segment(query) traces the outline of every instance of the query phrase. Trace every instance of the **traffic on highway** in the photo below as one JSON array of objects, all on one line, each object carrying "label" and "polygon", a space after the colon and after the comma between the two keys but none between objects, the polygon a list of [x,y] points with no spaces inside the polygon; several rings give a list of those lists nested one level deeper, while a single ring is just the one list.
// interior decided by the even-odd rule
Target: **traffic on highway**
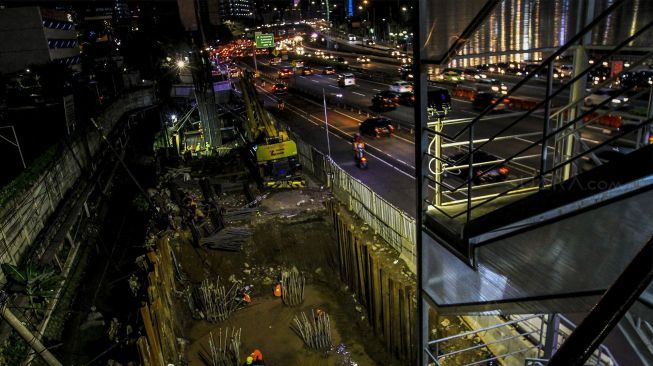
[{"label": "traffic on highway", "polygon": [[[406,199],[414,184],[414,107],[416,98],[413,91],[411,58],[407,52],[360,41],[340,40],[338,50],[326,49],[326,43],[318,41],[321,36],[295,33],[278,39],[275,50],[257,49],[254,53],[251,41],[243,40],[217,49],[213,61],[215,70],[248,70],[256,72],[258,89],[265,100],[265,104],[280,122],[297,131],[314,146],[332,157],[347,170],[394,204],[408,212],[414,212],[413,201]],[[441,154],[442,163],[439,168],[434,158],[428,163],[432,171],[440,169],[441,183],[450,189],[441,193],[450,201],[464,199],[468,193],[460,188],[470,175],[476,194],[491,194],[505,189],[505,185],[516,184],[534,175],[540,168],[541,144],[535,143],[540,136],[544,110],[539,108],[525,117],[516,125],[511,122],[543,99],[548,71],[535,68],[533,64],[500,62],[464,67],[445,68],[429,78],[429,91],[445,91],[449,102],[446,116],[441,121],[444,135],[455,136],[489,107],[494,110],[484,115],[475,130],[475,139],[484,143],[482,150],[474,154],[474,173],[469,175],[466,136],[443,141]],[[653,79],[650,70],[637,69],[623,74],[608,86],[596,90],[584,97],[582,109],[596,108],[603,115],[594,123],[579,131],[581,141],[587,149],[599,144],[624,127],[646,108],[647,99],[642,90],[651,84]],[[634,134],[615,143],[611,152],[584,159],[579,169],[602,163],[612,156],[629,153],[642,138]],[[573,67],[562,62],[551,71],[554,86],[567,82],[573,76]],[[610,76],[603,64],[587,76],[587,88],[605,82]],[[570,99],[569,90],[564,90],[553,98],[550,110],[554,113],[565,106]],[[360,155],[355,147],[358,139],[366,145],[366,169],[360,169]],[[514,92],[510,89],[529,73],[535,73],[533,79]],[[503,129],[511,136],[495,141],[484,141]],[[336,143],[325,141],[324,128],[328,128]],[[506,164],[497,163],[516,154],[520,155]],[[231,71],[224,76],[235,77]],[[552,151],[552,144],[545,147]]]}]

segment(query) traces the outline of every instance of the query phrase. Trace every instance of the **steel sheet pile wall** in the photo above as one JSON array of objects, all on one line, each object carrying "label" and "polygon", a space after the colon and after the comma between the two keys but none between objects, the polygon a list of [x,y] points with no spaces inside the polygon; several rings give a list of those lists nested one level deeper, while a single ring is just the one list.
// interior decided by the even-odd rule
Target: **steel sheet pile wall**
[{"label": "steel sheet pile wall", "polygon": [[338,238],[338,250],[340,265],[340,275],[343,280],[356,294],[358,299],[367,310],[367,318],[370,325],[383,341],[387,350],[407,364],[415,364],[417,355],[417,341],[416,284],[413,276],[403,272],[393,259],[397,257],[390,255],[376,239],[360,229],[361,225],[355,225],[357,219],[335,202],[330,200],[329,207]]},{"label": "steel sheet pile wall", "polygon": [[298,135],[294,134],[294,139],[298,146],[299,158],[303,168],[311,172],[322,182],[328,184],[336,198],[354,212],[367,224],[371,227],[375,234],[380,236],[395,249],[399,252],[413,272],[416,261],[416,225],[414,219],[379,196],[371,189],[360,181],[351,176],[333,161],[303,141]]},{"label": "steel sheet pile wall", "polygon": [[[66,194],[73,186],[84,170],[90,169],[91,162],[100,152],[100,134],[93,129],[84,138],[78,136],[67,143],[53,147],[55,155],[34,181],[24,191],[12,198],[0,208],[0,263],[18,263],[44,227],[49,223],[50,228],[55,229],[59,223],[56,218],[54,223],[48,222]],[[105,133],[111,132],[122,115],[130,110],[151,105],[153,100],[153,93],[151,89],[144,89],[132,93],[122,98],[106,108],[97,121]],[[49,243],[44,243],[37,251],[40,256]],[[0,272],[0,283],[4,283],[4,275]]]},{"label": "steel sheet pile wall", "polygon": [[148,275],[147,286],[148,302],[140,309],[146,334],[138,339],[137,343],[142,364],[146,366],[164,366],[178,363],[180,359],[179,350],[177,346],[176,337],[180,327],[172,313],[175,308],[172,299],[176,290],[176,286],[173,271],[174,269],[169,238],[167,235],[157,240],[156,251],[149,252],[147,256],[149,261],[150,271]]}]

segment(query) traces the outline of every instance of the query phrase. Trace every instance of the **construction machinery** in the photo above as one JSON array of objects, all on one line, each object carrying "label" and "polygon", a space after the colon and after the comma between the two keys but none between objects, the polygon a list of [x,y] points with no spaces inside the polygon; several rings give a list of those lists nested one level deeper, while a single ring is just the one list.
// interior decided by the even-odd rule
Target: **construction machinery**
[{"label": "construction machinery", "polygon": [[262,185],[269,188],[300,188],[305,186],[305,180],[300,176],[301,167],[299,163],[296,144],[289,136],[287,131],[278,129],[273,118],[265,109],[262,103],[258,98],[253,76],[251,72],[245,72],[239,83],[247,115],[247,119],[244,134],[249,144],[251,155],[254,159]]}]

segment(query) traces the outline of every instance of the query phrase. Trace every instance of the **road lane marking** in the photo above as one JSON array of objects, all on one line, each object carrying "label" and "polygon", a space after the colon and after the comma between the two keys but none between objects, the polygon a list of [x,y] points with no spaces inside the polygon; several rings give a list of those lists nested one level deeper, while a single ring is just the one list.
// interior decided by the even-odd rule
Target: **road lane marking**
[{"label": "road lane marking", "polygon": [[339,87],[332,85],[328,85],[328,86],[333,88],[340,89]]},{"label": "road lane marking", "polygon": [[357,95],[365,97],[367,95],[364,94],[352,91],[352,93]]},{"label": "road lane marking", "polygon": [[315,83],[319,83],[319,81],[312,79],[310,80]]},{"label": "road lane marking", "polygon": [[380,89],[373,88],[371,89],[378,92],[382,91]]}]

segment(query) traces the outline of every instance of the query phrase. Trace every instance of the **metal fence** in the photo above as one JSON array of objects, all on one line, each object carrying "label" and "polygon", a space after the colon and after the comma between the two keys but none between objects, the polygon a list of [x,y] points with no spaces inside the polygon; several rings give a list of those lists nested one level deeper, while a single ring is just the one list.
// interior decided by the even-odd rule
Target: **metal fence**
[{"label": "metal fence", "polygon": [[293,137],[297,144],[298,148],[299,161],[304,169],[310,172],[321,182],[330,187],[335,197],[349,208],[371,228],[375,234],[380,236],[399,252],[412,264],[416,264],[416,226],[414,218],[399,209],[377,194],[369,187],[359,180],[354,178],[341,168],[332,160],[301,139],[297,134],[293,133]]}]

